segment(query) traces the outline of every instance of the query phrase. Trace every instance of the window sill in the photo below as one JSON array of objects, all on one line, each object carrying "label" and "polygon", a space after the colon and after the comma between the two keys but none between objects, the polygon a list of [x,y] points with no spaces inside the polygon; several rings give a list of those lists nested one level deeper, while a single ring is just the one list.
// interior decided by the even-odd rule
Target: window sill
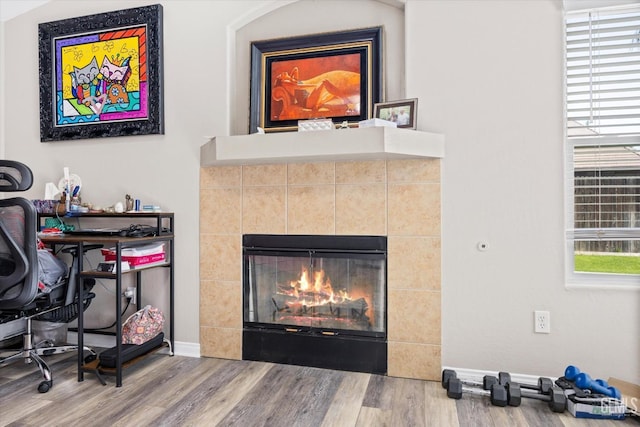
[{"label": "window sill", "polygon": [[565,288],[569,290],[599,290],[634,291],[640,291],[640,276],[636,275],[619,275],[609,274],[587,273],[573,273],[566,281]]}]

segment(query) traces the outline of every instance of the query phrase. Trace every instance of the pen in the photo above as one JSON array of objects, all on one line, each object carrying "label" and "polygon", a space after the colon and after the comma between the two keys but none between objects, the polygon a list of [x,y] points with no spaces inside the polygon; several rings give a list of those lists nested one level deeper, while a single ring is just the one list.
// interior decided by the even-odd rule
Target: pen
[{"label": "pen", "polygon": [[65,184],[65,186],[67,197],[68,200],[71,191],[70,184],[70,178],[69,169],[68,167],[64,167],[63,169]]},{"label": "pen", "polygon": [[80,186],[78,185],[76,185],[73,191],[72,196],[73,197],[77,196],[78,192],[79,194]]}]

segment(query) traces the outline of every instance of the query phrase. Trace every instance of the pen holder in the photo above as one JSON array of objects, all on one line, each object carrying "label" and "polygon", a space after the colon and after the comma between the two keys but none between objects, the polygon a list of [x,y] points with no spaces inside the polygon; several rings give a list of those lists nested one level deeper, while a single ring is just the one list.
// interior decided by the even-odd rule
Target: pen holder
[{"label": "pen holder", "polygon": [[69,209],[71,211],[77,211],[79,208],[81,204],[81,200],[79,196],[75,196],[71,198]]},{"label": "pen holder", "polygon": [[67,200],[66,194],[63,193],[58,204],[57,203],[56,210],[57,214],[62,215],[66,214],[67,210],[68,212],[69,203],[68,198]]}]

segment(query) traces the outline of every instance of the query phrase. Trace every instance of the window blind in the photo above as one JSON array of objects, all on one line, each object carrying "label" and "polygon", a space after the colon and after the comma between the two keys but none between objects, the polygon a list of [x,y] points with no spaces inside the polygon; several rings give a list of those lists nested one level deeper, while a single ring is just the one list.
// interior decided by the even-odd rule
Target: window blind
[{"label": "window blind", "polygon": [[[640,253],[640,4],[623,8],[610,8],[566,13],[566,102],[568,183],[567,202],[567,258],[573,260],[576,255],[598,253],[635,255]],[[597,274],[591,278],[609,285],[617,280],[608,275]],[[579,270],[572,261],[570,275],[590,270]],[[639,257],[623,257],[624,262],[638,262]],[[622,267],[614,273],[625,273]]]},{"label": "window blind", "polygon": [[638,252],[639,243],[626,241],[640,239],[640,153],[632,146],[608,146],[584,146],[574,147],[573,155],[574,183],[574,229],[570,230],[569,237],[576,241],[575,249],[579,251],[592,252]]},{"label": "window blind", "polygon": [[604,135],[627,135],[640,134],[640,5],[621,9],[605,9],[567,14],[566,27],[567,130],[569,137]]}]

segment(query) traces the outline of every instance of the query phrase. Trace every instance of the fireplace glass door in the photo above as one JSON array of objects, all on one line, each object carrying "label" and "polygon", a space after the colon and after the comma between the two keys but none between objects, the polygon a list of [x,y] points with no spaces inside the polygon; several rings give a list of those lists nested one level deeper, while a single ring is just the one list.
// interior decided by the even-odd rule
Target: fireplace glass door
[{"label": "fireplace glass door", "polygon": [[244,326],[315,332],[323,334],[358,335],[376,337],[386,337],[386,288],[386,252],[372,251],[317,249],[265,248],[256,249],[244,248]]}]

